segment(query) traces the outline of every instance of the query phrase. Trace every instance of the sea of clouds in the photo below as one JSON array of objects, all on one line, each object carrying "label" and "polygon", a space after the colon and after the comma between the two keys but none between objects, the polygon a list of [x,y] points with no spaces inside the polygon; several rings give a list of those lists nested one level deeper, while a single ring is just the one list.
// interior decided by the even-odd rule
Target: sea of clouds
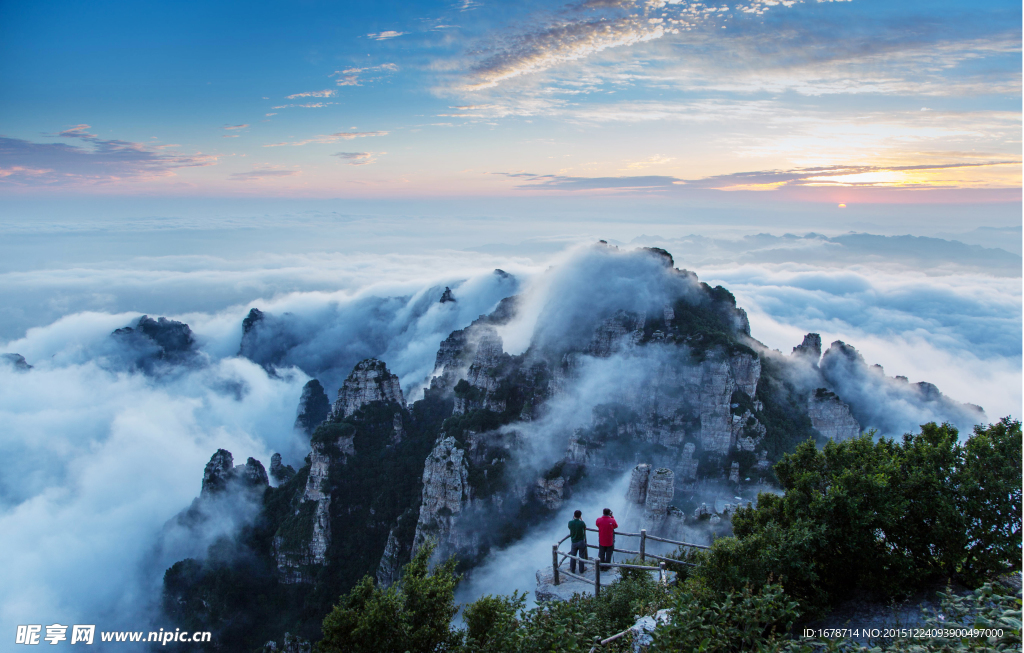
[{"label": "sea of clouds", "polygon": [[[593,270],[554,274],[555,283],[534,284],[561,256],[548,240],[532,250],[527,244],[505,254],[441,247],[393,252],[278,251],[267,241],[261,252],[191,255],[73,257],[64,264],[10,264],[0,275],[0,351],[24,355],[31,371],[0,363],[0,458],[0,544],[6,563],[0,570],[0,631],[12,632],[16,624],[95,623],[100,629],[160,627],[159,594],[164,569],[176,560],[203,551],[197,543],[167,540],[163,525],[198,496],[203,467],[217,448],[229,449],[240,463],[251,455],[267,464],[274,451],[298,467],[308,444],[293,427],[302,386],[315,373],[333,397],[347,370],[362,357],[379,356],[400,376],[406,395],[413,395],[432,370],[438,344],[452,330],[464,327],[506,295],[526,289],[531,320],[553,309],[551,300],[585,287],[593,298],[629,291],[602,283]],[[629,245],[659,245],[676,254],[676,266],[694,270],[703,281],[728,287],[749,315],[753,337],[787,353],[808,331],[820,332],[825,346],[837,339],[857,347],[869,363],[883,364],[887,375],[932,382],[953,399],[983,406],[990,420],[1021,413],[1021,279],[1005,267],[955,259],[937,242],[933,258],[881,251],[870,262],[858,262],[844,243],[811,238],[807,243],[718,236],[712,242],[644,236]],[[110,333],[143,315],[165,316],[190,324],[199,352],[190,364],[147,373],[125,364]],[[278,319],[297,344],[270,370],[238,355],[243,319],[253,306]],[[522,349],[527,338],[512,325],[505,335],[509,350]],[[456,294],[456,304],[437,302],[446,285]],[[519,559],[512,550],[500,560]]]}]

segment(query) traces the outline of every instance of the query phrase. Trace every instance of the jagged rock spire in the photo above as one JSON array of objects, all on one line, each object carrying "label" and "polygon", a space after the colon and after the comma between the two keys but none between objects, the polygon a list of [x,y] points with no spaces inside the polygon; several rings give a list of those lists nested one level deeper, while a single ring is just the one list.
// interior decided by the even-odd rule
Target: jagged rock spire
[{"label": "jagged rock spire", "polygon": [[821,357],[821,338],[819,334],[815,333],[809,333],[805,335],[801,344],[793,348],[792,355],[806,357],[816,363]]},{"label": "jagged rock spire", "polygon": [[332,418],[339,419],[350,416],[365,405],[375,401],[394,403],[404,406],[404,399],[398,377],[389,372],[384,362],[371,358],[358,363],[339,391],[338,398],[333,407]]}]

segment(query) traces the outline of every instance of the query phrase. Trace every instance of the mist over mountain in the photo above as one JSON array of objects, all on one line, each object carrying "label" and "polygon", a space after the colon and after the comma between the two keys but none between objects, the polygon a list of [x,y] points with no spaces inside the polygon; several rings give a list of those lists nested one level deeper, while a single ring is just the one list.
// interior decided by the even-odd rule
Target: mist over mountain
[{"label": "mist over mountain", "polygon": [[[781,435],[819,437],[808,402],[819,387],[835,395],[857,427],[895,436],[927,420],[949,420],[965,428],[986,418],[967,403],[983,404],[989,418],[1014,411],[1013,389],[1019,377],[1019,290],[982,271],[940,276],[865,267],[840,270],[805,263],[709,266],[698,275],[675,271],[690,264],[673,252],[587,245],[546,261],[504,260],[494,267],[458,269],[409,258],[397,264],[371,258],[385,274],[355,292],[297,292],[232,304],[212,313],[71,313],[5,344],[0,412],[9,435],[0,443],[10,471],[0,479],[3,543],[13,562],[2,574],[4,587],[34,588],[2,596],[4,624],[39,618],[117,624],[163,623],[163,572],[181,560],[247,562],[251,576],[278,588],[280,554],[301,556],[309,531],[275,550],[274,538],[293,502],[312,516],[331,488],[310,487],[306,455],[320,441],[323,474],[372,453],[404,479],[382,506],[360,503],[366,530],[357,530],[362,562],[353,574],[384,572],[409,557],[418,531],[427,535],[431,518],[421,519],[425,462],[432,457],[446,462],[463,450],[465,501],[432,504],[439,531],[476,571],[463,590],[524,588],[508,571],[536,569],[531,559],[549,543],[550,516],[568,499],[595,512],[603,503],[622,501],[630,470],[638,462],[674,467],[681,521],[703,495],[731,495],[732,462],[757,487],[764,464],[793,444]],[[328,434],[298,423],[304,390],[315,379],[331,404],[359,361],[378,358],[397,378],[407,404],[342,417]],[[179,516],[200,494],[204,467],[218,448],[265,465],[277,512],[245,496],[195,506],[188,519]],[[720,403],[706,403],[688,387],[704,387],[720,347],[727,369]],[[808,332],[820,333],[823,358],[790,354]],[[755,403],[773,387],[782,409],[775,420],[760,417]],[[324,606],[352,579],[346,577],[317,585]],[[993,403],[964,391],[974,376],[1006,393],[983,392]],[[527,509],[523,532],[501,532],[500,524]],[[373,481],[376,462],[351,480],[353,492]],[[705,490],[686,490],[691,465],[697,469]],[[322,551],[326,561],[345,543],[336,533]],[[818,417],[841,409],[825,394]],[[705,455],[716,439],[726,444],[715,462]],[[434,265],[421,283],[399,278]],[[322,513],[355,507],[336,498]],[[729,383],[748,395],[734,399]],[[482,513],[491,517],[465,530]]]}]

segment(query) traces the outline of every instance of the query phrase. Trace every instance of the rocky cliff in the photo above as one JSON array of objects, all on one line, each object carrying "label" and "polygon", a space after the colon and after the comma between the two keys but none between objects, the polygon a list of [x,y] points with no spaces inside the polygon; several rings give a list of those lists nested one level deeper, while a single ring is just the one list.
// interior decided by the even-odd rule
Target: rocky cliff
[{"label": "rocky cliff", "polygon": [[367,359],[357,364],[351,375],[347,378],[338,393],[338,397],[332,408],[331,416],[336,419],[343,419],[352,415],[360,408],[372,402],[393,403],[404,407],[404,400],[398,377],[388,371],[384,363],[375,359]]},{"label": "rocky cliff", "polygon": [[824,388],[819,388],[810,394],[808,401],[808,413],[814,428],[822,436],[836,442],[856,437],[860,434],[861,428],[859,423],[850,412],[849,406],[839,399],[837,395]]},{"label": "rocky cliff", "polygon": [[295,426],[310,435],[322,423],[327,420],[331,412],[331,403],[321,383],[316,379],[310,379],[303,388],[299,403],[298,413]]}]

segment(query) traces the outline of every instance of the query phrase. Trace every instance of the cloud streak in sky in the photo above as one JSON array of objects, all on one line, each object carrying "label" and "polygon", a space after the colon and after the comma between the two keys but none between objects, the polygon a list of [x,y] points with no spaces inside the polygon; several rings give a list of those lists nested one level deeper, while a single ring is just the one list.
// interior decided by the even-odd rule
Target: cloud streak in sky
[{"label": "cloud streak in sky", "polygon": [[380,136],[388,135],[389,131],[375,131],[371,132],[340,132],[324,135],[319,135],[313,138],[292,142],[282,142],[264,145],[263,147],[300,146],[316,143],[333,143],[342,140],[351,140],[357,138]]},{"label": "cloud streak in sky", "polygon": [[88,132],[89,126],[83,124],[61,131],[56,137],[77,139],[85,142],[84,146],[61,143],[38,143],[21,139],[0,137],[0,184],[23,186],[82,185],[110,184],[122,181],[150,180],[174,175],[177,169],[215,165],[218,157],[204,154],[185,155],[168,153],[156,146],[115,139],[104,139]]},{"label": "cloud streak in sky", "polygon": [[384,152],[338,152],[332,155],[343,159],[347,164],[356,166],[372,164],[376,161],[376,156],[382,154],[387,154]]},{"label": "cloud streak in sky", "polygon": [[[569,191],[602,190],[629,190],[685,188],[721,190],[771,191],[784,187],[804,186],[928,188],[954,188],[958,185],[933,182],[923,173],[1003,166],[1021,166],[1020,160],[989,160],[991,161],[893,166],[865,165],[836,165],[794,169],[741,172],[689,180],[670,176],[643,176],[592,177],[523,173],[494,173],[526,182],[515,187],[520,190],[546,190]],[[667,163],[671,160],[655,160],[642,162],[643,166]]]}]

